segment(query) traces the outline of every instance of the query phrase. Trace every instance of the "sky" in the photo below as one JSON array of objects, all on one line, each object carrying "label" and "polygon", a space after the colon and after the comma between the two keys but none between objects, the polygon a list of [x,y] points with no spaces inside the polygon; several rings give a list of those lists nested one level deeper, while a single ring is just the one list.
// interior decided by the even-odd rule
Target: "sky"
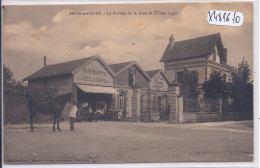
[{"label": "sky", "polygon": [[[172,32],[174,35],[175,41],[179,41],[220,32],[224,47],[228,49],[227,63],[232,66],[236,66],[244,57],[253,71],[253,4],[249,2],[245,3],[236,3],[171,3],[149,4],[78,5],[36,5],[4,6],[3,11],[3,63],[9,67],[17,80],[21,80],[43,67],[43,57],[47,55],[47,64],[53,64],[91,56],[95,55],[99,55],[109,64],[135,60],[145,70],[162,69],[163,67],[159,61],[168,43]],[[237,27],[212,25],[207,22],[207,15],[209,10],[237,11],[244,15],[244,22],[242,26]],[[101,11],[102,15],[95,16],[85,15],[70,15],[70,12],[93,12]],[[167,12],[175,12],[175,15],[144,15],[145,11],[154,13],[154,11]],[[131,12],[132,15],[106,15],[112,12]],[[137,12],[137,16],[132,13]]]}]

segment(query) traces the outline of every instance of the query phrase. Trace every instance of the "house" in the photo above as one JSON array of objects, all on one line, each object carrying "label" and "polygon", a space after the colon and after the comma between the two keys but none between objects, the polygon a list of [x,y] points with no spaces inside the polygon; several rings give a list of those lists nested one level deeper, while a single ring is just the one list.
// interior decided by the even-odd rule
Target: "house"
[{"label": "house", "polygon": [[216,33],[218,34],[213,34],[196,38],[179,41],[175,41],[173,35],[170,36],[168,44],[162,56],[160,62],[164,63],[165,73],[167,77],[170,82],[177,81],[182,77],[184,68],[191,71],[195,69],[198,73],[199,82],[198,82],[200,86],[206,81],[208,80],[212,71],[220,71],[223,78],[226,81],[230,80],[230,67],[227,63],[227,50],[223,45],[220,33]]}]

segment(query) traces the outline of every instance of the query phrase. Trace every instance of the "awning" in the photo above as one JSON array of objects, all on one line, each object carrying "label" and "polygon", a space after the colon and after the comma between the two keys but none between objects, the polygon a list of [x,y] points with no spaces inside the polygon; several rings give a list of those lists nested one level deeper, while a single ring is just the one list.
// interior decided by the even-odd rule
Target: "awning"
[{"label": "awning", "polygon": [[75,84],[83,91],[89,93],[96,93],[111,94],[120,94],[120,93],[116,91],[113,87],[109,87],[97,86],[93,86],[87,85]]}]

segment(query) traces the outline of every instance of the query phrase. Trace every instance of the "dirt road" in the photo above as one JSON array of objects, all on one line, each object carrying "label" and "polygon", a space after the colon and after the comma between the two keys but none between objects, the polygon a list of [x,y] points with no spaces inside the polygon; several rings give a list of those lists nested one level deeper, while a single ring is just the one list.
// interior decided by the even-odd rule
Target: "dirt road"
[{"label": "dirt road", "polygon": [[98,122],[85,122],[75,123],[76,132],[69,132],[69,122],[61,122],[62,132],[52,132],[52,126],[50,123],[42,124],[35,124],[35,132],[30,132],[28,124],[24,125],[9,125],[4,128],[4,160],[6,164],[49,163],[115,163],[166,162],[175,162],[200,161],[204,162],[245,161],[252,161],[253,157],[253,121],[198,123],[176,124],[169,124],[165,122],[151,123],[117,122],[107,121],[100,121]]}]

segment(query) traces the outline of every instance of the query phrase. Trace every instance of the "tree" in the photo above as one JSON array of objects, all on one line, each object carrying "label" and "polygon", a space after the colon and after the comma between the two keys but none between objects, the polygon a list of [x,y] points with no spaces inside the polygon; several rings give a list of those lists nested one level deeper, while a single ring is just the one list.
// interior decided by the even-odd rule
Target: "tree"
[{"label": "tree", "polygon": [[208,80],[203,83],[202,89],[206,98],[215,98],[220,97],[224,98],[228,97],[228,92],[229,94],[228,88],[228,84],[223,79],[221,72],[217,71],[213,71],[210,76]]},{"label": "tree", "polygon": [[57,89],[43,88],[36,88],[24,86],[21,82],[15,80],[14,76],[10,69],[5,64],[3,67],[3,82],[4,86],[3,87],[4,105],[3,110],[4,108],[4,124],[11,123],[15,123],[28,122],[29,120],[29,115],[27,111],[28,110],[23,110],[18,107],[22,107],[21,105],[27,104],[26,94],[27,95],[28,94],[35,98],[48,99],[57,95]]},{"label": "tree", "polygon": [[252,73],[251,69],[250,69],[248,64],[247,61],[244,60],[244,57],[243,60],[238,65],[238,67],[231,67],[231,69],[232,81],[233,85],[238,85],[240,87],[244,87],[249,84],[253,82],[251,81],[250,83],[250,77]]},{"label": "tree", "polygon": [[238,65],[238,67],[232,67],[231,70],[232,79],[231,88],[231,98],[233,99],[235,110],[241,112],[247,113],[251,118],[253,114],[253,85],[251,80],[250,82],[250,77],[252,73],[251,69],[249,67],[248,63],[244,59]]},{"label": "tree", "polygon": [[13,74],[9,68],[5,65],[3,67],[3,81],[4,87],[14,86],[16,84],[16,80],[13,78]]},{"label": "tree", "polygon": [[14,79],[13,74],[9,68],[5,65],[3,67],[3,93],[4,99],[3,104],[4,102],[4,124],[8,123],[7,122],[7,121],[11,121],[14,117],[12,113],[12,108],[15,103],[14,99],[17,97],[17,91],[21,91],[22,88],[20,87],[21,85]]},{"label": "tree", "polygon": [[181,90],[181,94],[185,97],[188,98],[195,98],[199,95],[198,84],[198,72],[196,71],[188,71],[187,69],[183,69],[185,70],[181,72],[181,76],[178,77],[178,82],[182,84]]}]

